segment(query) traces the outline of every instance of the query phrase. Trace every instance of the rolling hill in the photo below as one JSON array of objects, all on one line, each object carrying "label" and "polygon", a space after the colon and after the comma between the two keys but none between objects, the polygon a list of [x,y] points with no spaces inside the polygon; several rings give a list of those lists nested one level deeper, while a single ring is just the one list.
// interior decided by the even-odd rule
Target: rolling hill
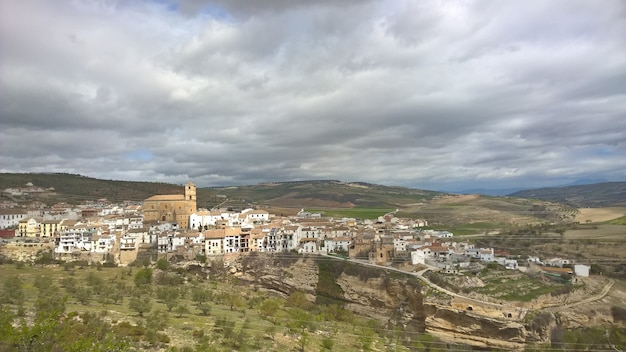
[{"label": "rolling hill", "polygon": [[[92,178],[74,174],[60,173],[0,173],[0,189],[23,187],[29,182],[36,186],[44,188],[54,188],[54,192],[37,195],[33,197],[47,203],[66,202],[70,204],[77,204],[89,200],[94,200],[105,198],[112,202],[129,201],[141,201],[155,194],[177,194],[183,191],[180,185],[162,183],[106,180]],[[207,189],[198,189],[198,203],[206,203],[214,194]],[[19,200],[30,200],[28,199],[16,199]]]},{"label": "rolling hill", "polygon": [[509,195],[515,197],[546,200],[558,202],[574,207],[582,208],[589,207],[626,206],[626,182],[607,182],[592,184],[568,186],[564,187],[544,188],[520,191]]},{"label": "rolling hill", "polygon": [[[358,182],[345,182],[334,180],[319,180],[270,183],[232,187],[198,188],[198,208],[227,208],[235,210],[251,207],[259,207],[280,215],[296,214],[302,208],[353,217],[368,213],[382,214],[395,210],[399,216],[426,219],[433,225],[476,224],[486,227],[502,224],[550,222],[569,219],[576,213],[576,209],[549,201],[508,197],[494,197],[478,195],[456,195],[433,191],[387,186]],[[34,194],[33,199],[38,199],[50,205],[61,201],[73,204],[104,198],[114,202],[128,201],[141,201],[155,194],[174,194],[182,192],[182,186],[162,183],[103,180],[72,174],[11,174],[0,174],[0,189],[22,187],[29,182],[37,186],[46,188],[53,187],[55,191],[42,194]],[[28,197],[14,200],[27,204],[32,199]],[[2,199],[11,199],[5,195]]]},{"label": "rolling hill", "polygon": [[341,208],[364,207],[395,208],[402,205],[423,202],[444,194],[439,192],[371,184],[359,182],[344,182],[333,180],[317,180],[315,181],[302,181],[270,183],[248,186],[214,188],[210,189],[219,195],[232,199],[241,199],[253,204],[292,207],[334,207]]}]

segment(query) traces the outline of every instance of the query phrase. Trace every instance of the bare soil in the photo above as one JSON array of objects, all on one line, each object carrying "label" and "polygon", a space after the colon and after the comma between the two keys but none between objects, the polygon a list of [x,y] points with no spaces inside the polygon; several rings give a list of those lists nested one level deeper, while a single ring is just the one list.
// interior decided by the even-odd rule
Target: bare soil
[{"label": "bare soil", "polygon": [[602,222],[612,220],[626,215],[626,207],[607,207],[603,208],[579,208],[578,213],[575,220],[581,223],[590,222]]}]

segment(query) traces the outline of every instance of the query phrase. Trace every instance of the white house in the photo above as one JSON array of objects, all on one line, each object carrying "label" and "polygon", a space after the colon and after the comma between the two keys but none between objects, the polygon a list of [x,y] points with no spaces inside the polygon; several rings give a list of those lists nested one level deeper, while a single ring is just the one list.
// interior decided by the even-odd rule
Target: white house
[{"label": "white house", "polygon": [[264,210],[259,210],[247,209],[241,212],[241,214],[246,218],[244,218],[246,222],[250,223],[259,222],[268,222],[269,220],[269,212],[268,212]]},{"label": "white house", "polygon": [[575,266],[574,264],[574,269],[575,275],[582,277],[588,277],[590,272],[590,266],[580,264],[576,264]]},{"label": "white house", "polygon": [[518,264],[517,260],[512,259],[508,259],[504,257],[495,257],[494,261],[502,265],[507,269],[513,270],[517,270],[518,268]]},{"label": "white house", "polygon": [[480,257],[480,261],[487,262],[493,262],[494,260],[494,252],[493,248],[487,248],[489,249],[482,248],[479,252]]},{"label": "white house", "polygon": [[11,228],[17,228],[20,221],[27,218],[28,214],[25,209],[0,209],[0,230]]},{"label": "white house", "polygon": [[351,242],[352,242],[350,238],[346,237],[333,237],[335,238],[331,238],[324,240],[324,249],[327,253],[330,252],[334,252],[340,250],[344,250],[342,251],[348,252]]},{"label": "white house", "polygon": [[440,238],[451,238],[453,237],[453,233],[448,231],[437,231],[434,235],[435,237]]},{"label": "white house", "polygon": [[59,237],[59,240],[54,249],[54,253],[72,253],[75,251],[91,251],[93,247],[92,238],[92,234],[88,232],[72,231],[61,234]]},{"label": "white house", "polygon": [[224,254],[224,243],[225,231],[221,229],[215,230],[204,230],[205,244],[205,254],[208,256],[212,256]]},{"label": "white house", "polygon": [[300,247],[299,252],[302,253],[318,253],[318,242],[317,244],[318,239],[314,238],[301,238],[300,241]]},{"label": "white house", "polygon": [[92,252],[99,253],[109,253],[114,247],[116,243],[116,237],[115,233],[110,235],[94,236],[94,243],[92,248]]},{"label": "white house", "polygon": [[548,266],[557,267],[561,267],[561,268],[565,265],[567,265],[572,264],[570,260],[561,258],[550,258],[552,259],[547,259],[545,264]]},{"label": "white house", "polygon": [[425,259],[430,256],[430,249],[425,248],[427,249],[419,249],[412,251],[411,252],[411,261],[412,265],[423,264],[425,264]]}]

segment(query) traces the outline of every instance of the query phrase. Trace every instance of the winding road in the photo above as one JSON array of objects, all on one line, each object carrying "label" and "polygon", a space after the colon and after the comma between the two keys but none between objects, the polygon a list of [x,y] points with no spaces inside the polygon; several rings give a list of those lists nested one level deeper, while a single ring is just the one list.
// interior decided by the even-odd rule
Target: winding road
[{"label": "winding road", "polygon": [[[433,270],[438,268],[430,266],[417,272],[408,272],[396,268],[373,264],[361,260],[349,259],[345,259],[345,260],[362,265],[388,270],[415,276],[432,288],[447,295],[483,305],[490,306],[495,308],[502,309],[505,305],[497,303],[487,302],[459,294],[437,285],[432,282],[426,277],[423,275],[428,271]],[[599,300],[605,297],[609,293],[615,282],[613,279],[609,279],[609,280],[600,292],[597,294],[579,301],[563,305],[544,306],[540,307],[529,308],[529,310],[541,310],[545,309],[554,312],[562,311],[578,305],[585,304]]]}]

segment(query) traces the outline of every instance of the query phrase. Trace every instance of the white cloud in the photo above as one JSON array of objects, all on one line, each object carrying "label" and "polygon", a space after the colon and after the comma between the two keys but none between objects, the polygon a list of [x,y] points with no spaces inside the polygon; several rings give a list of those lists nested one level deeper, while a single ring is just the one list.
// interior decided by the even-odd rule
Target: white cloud
[{"label": "white cloud", "polygon": [[[205,186],[325,178],[441,188],[453,184],[527,185],[589,177],[622,180],[626,178],[626,121],[623,117],[626,107],[626,7],[619,0],[591,3],[584,1],[525,2],[437,1],[325,1],[316,3],[287,1],[214,1],[147,2],[85,1],[54,3],[34,0],[0,2],[0,171],[65,171],[99,177],[184,182],[191,179]],[[150,155],[135,159],[128,155]]]}]

